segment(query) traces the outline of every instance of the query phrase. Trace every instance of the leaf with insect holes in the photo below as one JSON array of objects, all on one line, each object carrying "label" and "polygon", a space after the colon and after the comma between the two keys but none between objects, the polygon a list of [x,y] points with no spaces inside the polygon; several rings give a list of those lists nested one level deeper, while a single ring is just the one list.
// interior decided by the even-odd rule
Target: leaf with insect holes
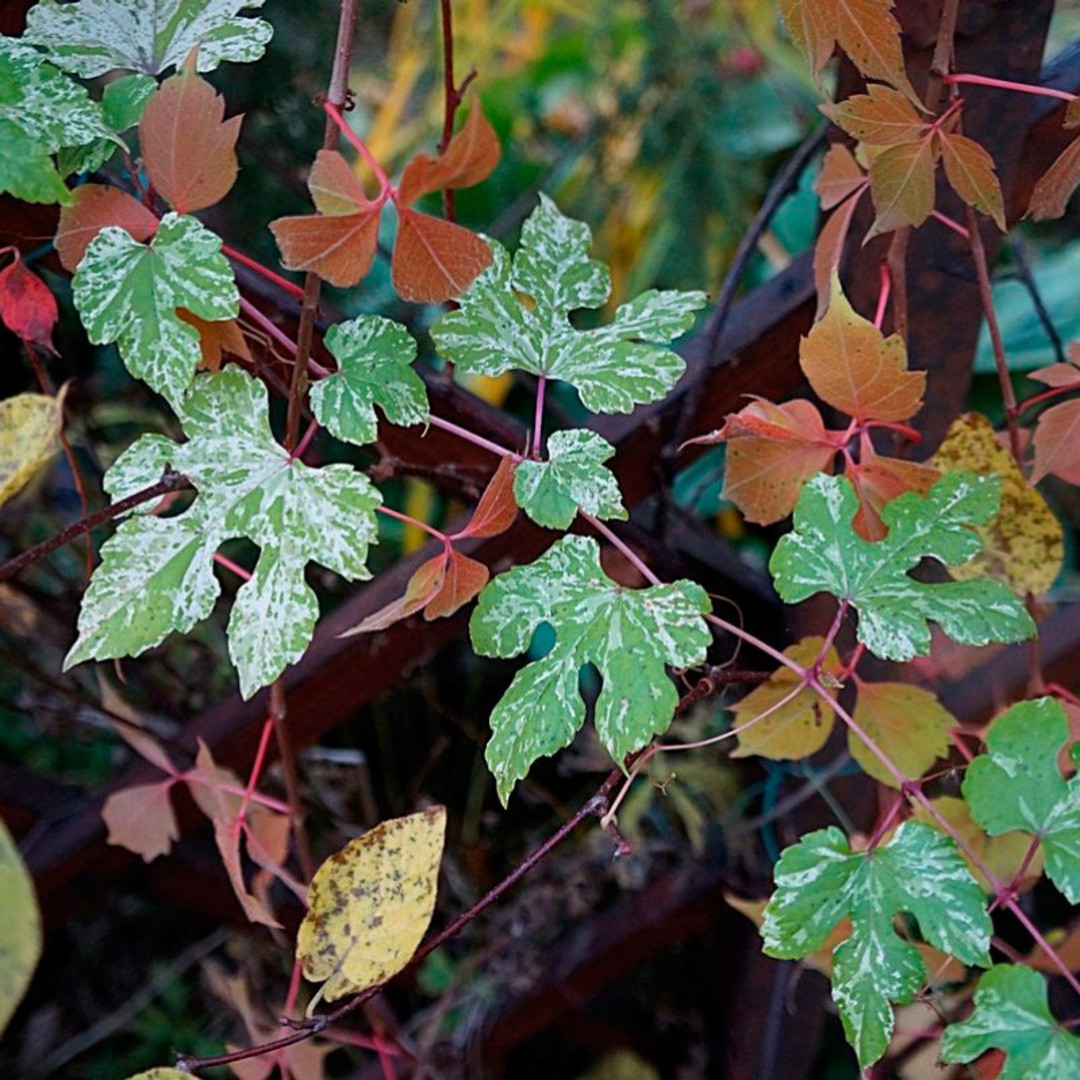
[{"label": "leaf with insect holes", "polygon": [[793,531],[780,539],[768,564],[778,592],[785,603],[797,603],[823,590],[849,602],[859,613],[857,637],[868,649],[883,659],[903,661],[930,652],[929,620],[936,621],[949,637],[963,644],[984,645],[992,641],[1013,642],[1034,636],[1037,628],[1021,602],[1001,582],[986,580],[926,584],[907,575],[924,557],[932,557],[947,565],[964,564],[980,551],[980,541],[968,526],[987,522],[997,511],[1001,486],[998,479],[954,471],[937,482],[926,497],[908,492],[889,503],[881,513],[889,535],[874,544],[855,534],[852,523],[858,504],[852,485],[846,478],[817,475],[806,484],[795,511]]},{"label": "leaf with insect holes", "polygon": [[1068,145],[1036,184],[1030,199],[1027,212],[1035,221],[1051,220],[1063,216],[1071,196],[1080,182],[1080,138],[1076,138]]},{"label": "leaf with insect holes", "polygon": [[1052,406],[1041,413],[1038,419],[1033,440],[1035,455],[1031,483],[1037,483],[1050,473],[1072,484],[1080,484],[1080,455],[1077,451],[1080,442],[1080,399],[1072,399]]},{"label": "leaf with insect holes", "polygon": [[186,214],[212,206],[223,198],[233,186],[239,169],[235,149],[242,119],[241,115],[224,120],[225,100],[194,69],[196,54],[192,53],[177,74],[165,80],[146,104],[139,125],[139,145],[146,173],[152,185],[175,211]]},{"label": "leaf with insect holes", "polygon": [[512,657],[527,650],[540,623],[551,624],[557,639],[550,652],[520,669],[491,715],[492,738],[485,753],[504,806],[515,783],[526,776],[533,762],[569,744],[585,720],[585,705],[579,690],[580,669],[591,663],[604,682],[595,704],[594,722],[602,743],[617,763],[669,726],[679,697],[664,666],[686,667],[703,661],[711,636],[702,615],[710,610],[708,595],[689,580],[634,591],[614,584],[601,570],[598,544],[590,538],[566,535],[533,564],[515,567],[493,579],[481,594],[469,626],[474,647],[481,656]]},{"label": "leaf with insect holes", "polygon": [[[833,728],[835,714],[812,689],[805,685],[797,674],[786,666],[781,666],[762,684],[728,707],[734,718],[733,726],[750,725],[738,732],[738,748],[732,753],[733,757],[759,756],[774,760],[798,760],[809,756],[823,747]],[[820,653],[824,638],[810,636],[783,650],[784,656],[804,666],[812,665]],[[843,666],[834,648],[830,646],[822,662],[819,674],[834,679],[840,674]],[[798,693],[785,703],[781,703],[798,689]]]},{"label": "leaf with insect holes", "polygon": [[40,917],[33,882],[6,825],[0,818],[0,909],[5,913],[0,925],[0,954],[4,959],[0,982],[0,1035],[4,1031],[11,1017],[26,991],[41,954],[42,940]]},{"label": "leaf with insect holes", "polygon": [[0,319],[6,327],[25,342],[37,345],[51,353],[55,353],[52,343],[52,331],[58,317],[58,310],[55,296],[45,283],[28,269],[16,248],[13,261],[0,270]]},{"label": "leaf with insect holes", "polygon": [[865,77],[885,81],[900,90],[914,103],[919,100],[906,75],[898,22],[892,14],[893,0],[780,0],[779,9],[793,41],[809,62],[816,77],[820,73],[838,44]]},{"label": "leaf with insect holes", "polygon": [[940,1060],[949,1063],[969,1063],[993,1048],[1005,1054],[1005,1064],[999,1075],[1000,1080],[1071,1080],[1080,1074],[1080,1038],[1056,1020],[1049,1008],[1047,984],[1043,976],[1024,965],[996,965],[982,975],[973,997],[975,1010],[967,1020],[947,1026],[943,1035]]},{"label": "leaf with insect holes", "polygon": [[682,359],[665,346],[689,328],[705,299],[704,293],[650,290],[618,308],[612,323],[581,332],[573,327],[568,319],[572,310],[601,307],[610,293],[610,276],[606,267],[588,256],[590,237],[588,226],[563,216],[548,197],[541,193],[539,205],[523,225],[520,248],[512,260],[500,245],[491,240],[494,264],[480,275],[461,299],[460,309],[444,315],[431,331],[438,349],[463,372],[493,375],[516,369],[570,383],[577,389],[586,407],[595,412],[630,412],[634,405],[658,400],[667,394],[686,368]]},{"label": "leaf with insect holes", "polygon": [[493,172],[501,156],[501,148],[494,130],[484,115],[479,103],[474,101],[467,118],[459,131],[454,135],[443,154],[435,156],[424,153],[418,154],[406,164],[398,189],[398,197],[403,203],[410,204],[425,194],[446,189],[456,189],[472,186],[481,182]]},{"label": "leaf with insect holes", "polygon": [[313,877],[309,893],[309,908],[298,930],[296,956],[306,979],[324,983],[307,1008],[309,1017],[320,1000],[332,1001],[382,983],[406,967],[419,945],[433,915],[445,831],[446,809],[437,805],[414,815],[384,821],[326,860]]},{"label": "leaf with insect holes", "polygon": [[839,103],[820,106],[820,111],[834,123],[858,142],[885,147],[920,141],[927,123],[907,97],[888,86],[871,83],[866,94],[854,95]]},{"label": "leaf with insect holes", "polygon": [[269,224],[281,253],[283,266],[292,270],[313,272],[331,284],[340,287],[350,287],[358,283],[369,270],[376,251],[381,203],[369,200],[359,180],[348,163],[338,151],[322,149],[318,152],[308,180],[308,186],[318,214],[282,217]]},{"label": "leaf with insect holes", "polygon": [[251,62],[261,57],[274,31],[267,21],[239,14],[245,10],[260,8],[265,0],[82,0],[77,4],[60,5],[48,0],[34,6],[27,15],[26,40],[45,50],[53,64],[82,77],[91,78],[116,69],[139,71],[153,76],[181,63],[198,46],[198,71],[213,71],[223,62]]},{"label": "leaf with insect holes", "polygon": [[628,515],[622,503],[618,482],[604,463],[615,454],[614,447],[594,432],[578,429],[555,432],[548,441],[548,459],[543,461],[523,460],[516,467],[513,488],[517,503],[533,521],[545,527],[563,530],[568,528],[579,510],[598,518],[625,520]]},{"label": "leaf with insect holes", "polygon": [[251,580],[240,586],[228,625],[229,649],[245,700],[299,659],[309,643],[318,614],[317,598],[305,582],[305,565],[312,559],[348,580],[368,579],[367,548],[376,538],[374,509],[382,500],[365,476],[342,463],[310,469],[275,442],[269,427],[266,387],[234,365],[220,373],[200,375],[176,411],[188,441],[176,445],[160,436],[144,436],[123,454],[106,476],[106,487],[115,499],[156,481],[165,462],[189,478],[199,494],[187,511],[169,518],[138,515],[124,522],[102,549],[102,561],[85,595],[79,619],[79,637],[66,658],[66,668],[85,660],[141,654],[174,630],[185,632],[209,614],[220,590],[211,568],[214,553],[224,540],[246,536],[262,549]]},{"label": "leaf with insect holes", "polygon": [[0,401],[0,507],[16,495],[53,456],[59,448],[59,437],[63,421],[63,392],[55,397],[33,393],[25,393]]},{"label": "leaf with insect holes", "polygon": [[962,135],[939,130],[936,136],[940,149],[946,178],[960,199],[977,211],[993,219],[1002,231],[1006,231],[1003,197],[991,155],[978,143]]},{"label": "leaf with insect holes", "polygon": [[232,269],[220,250],[221,240],[192,217],[166,214],[150,245],[139,244],[125,230],[112,226],[103,229],[89,244],[73,280],[74,301],[92,343],[116,342],[127,369],[165,397],[176,410],[190,384],[201,355],[198,332],[177,317],[176,309],[182,307],[211,322],[235,317],[239,310],[239,296]]},{"label": "leaf with insect holes", "polygon": [[142,243],[149,239],[159,227],[159,220],[149,209],[131,195],[117,188],[101,184],[87,183],[78,187],[72,194],[71,203],[61,209],[55,241],[57,253],[64,268],[74,274],[92,240],[106,227],[115,226],[125,230],[135,241]]},{"label": "leaf with insect holes", "polygon": [[863,422],[870,420],[897,422],[908,419],[922,407],[926,383],[926,373],[909,371],[906,348],[900,335],[885,336],[873,324],[855,312],[843,291],[838,276],[834,274],[831,280],[830,300],[827,312],[800,343],[800,365],[816,394],[828,404]]},{"label": "leaf with insect holes", "polygon": [[927,977],[916,946],[898,936],[893,923],[898,912],[914,916],[923,939],[967,964],[986,965],[992,927],[981,888],[967,869],[952,840],[926,825],[905,821],[888,842],[870,851],[853,852],[842,832],[834,827],[812,832],[784,851],[775,869],[776,890],[765,911],[762,933],[765,954],[782,959],[798,959],[816,952],[843,917],[851,917],[852,933],[833,953],[832,991],[848,1038],[863,1068],[880,1058],[889,1045],[894,1025],[891,1004],[911,1001]]},{"label": "leaf with insect holes", "polygon": [[1064,556],[1064,541],[1062,527],[1041,494],[1029,483],[1012,455],[998,439],[989,420],[976,412],[956,417],[931,463],[942,471],[963,469],[984,475],[991,474],[1001,477],[1002,495],[999,511],[991,521],[974,529],[983,542],[983,549],[972,561],[949,570],[959,581],[975,577],[992,577],[1002,581],[1020,596],[1044,593],[1051,587],[1061,570]]},{"label": "leaf with insect holes", "polygon": [[320,423],[339,439],[359,445],[374,442],[377,437],[376,403],[391,423],[402,427],[428,422],[429,410],[425,384],[410,365],[416,356],[416,343],[403,327],[388,319],[371,315],[362,315],[352,320],[334,325],[326,332],[325,345],[338,361],[339,370],[318,382],[311,391],[312,410]]},{"label": "leaf with insect holes", "polygon": [[920,141],[888,147],[875,154],[870,164],[871,195],[877,215],[864,239],[864,243],[875,236],[909,226],[918,228],[934,210],[935,187],[936,142],[928,135]]},{"label": "leaf with insect holes", "polygon": [[1061,705],[1050,697],[1018,703],[992,721],[986,740],[986,752],[969,764],[961,789],[976,822],[993,837],[1016,829],[1039,836],[1048,877],[1073,904],[1080,903],[1080,776],[1067,781],[1062,776],[1057,760],[1058,751],[1069,739],[1068,721]]}]

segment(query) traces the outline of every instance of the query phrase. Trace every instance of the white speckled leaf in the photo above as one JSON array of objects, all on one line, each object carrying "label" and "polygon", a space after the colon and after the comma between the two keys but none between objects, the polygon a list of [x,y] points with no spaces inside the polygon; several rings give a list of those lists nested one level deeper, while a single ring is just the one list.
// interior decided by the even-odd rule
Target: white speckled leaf
[{"label": "white speckled leaf", "polygon": [[931,827],[910,821],[902,824],[888,843],[868,852],[852,852],[841,830],[832,827],[811,833],[784,851],[775,869],[776,891],[765,910],[762,931],[766,955],[795,960],[820,950],[829,934],[846,915],[852,919],[852,932],[833,952],[833,991],[848,1038],[863,1068],[879,1059],[888,1047],[893,1028],[892,1002],[910,1002],[925,980],[924,966],[916,948],[896,935],[893,918],[902,911],[915,917],[924,940],[968,964],[988,964],[987,953],[992,927],[981,888],[966,867],[952,840]]},{"label": "white speckled leaf", "polygon": [[610,444],[594,432],[578,429],[555,432],[548,441],[548,459],[544,461],[523,460],[516,467],[513,486],[515,500],[533,521],[545,527],[564,530],[569,527],[579,509],[597,518],[626,520],[627,516],[616,479],[604,464],[616,452]]},{"label": "white speckled leaf", "polygon": [[382,499],[366,477],[341,463],[315,470],[292,458],[274,441],[267,418],[266,387],[235,366],[222,372],[199,376],[178,412],[187,441],[177,445],[157,435],[146,435],[120,457],[105,482],[114,499],[155,481],[166,463],[189,478],[199,494],[189,509],[171,518],[140,516],[124,523],[102,550],[103,562],[90,583],[79,619],[79,637],[65,662],[67,668],[83,660],[138,654],[161,641],[172,630],[186,630],[209,614],[219,590],[212,569],[213,554],[224,540],[244,536],[262,549],[251,581],[240,588],[228,628],[230,648],[245,699],[280,675],[307,648],[318,613],[317,600],[305,582],[305,564],[315,561],[352,581],[371,576],[366,566],[368,547],[376,540],[375,509]]},{"label": "white speckled leaf", "polygon": [[73,297],[92,343],[116,342],[128,371],[162,393],[176,410],[193,377],[201,355],[198,330],[178,318],[175,311],[180,306],[211,322],[234,318],[239,312],[239,296],[231,267],[221,252],[221,240],[193,217],[168,213],[148,246],[137,242],[122,228],[111,226],[101,230],[88,247],[73,279]]},{"label": "white speckled leaf", "polygon": [[249,62],[260,58],[274,30],[264,19],[245,17],[238,12],[262,7],[264,0],[82,0],[77,4],[58,5],[48,0],[43,0],[28,12],[26,39],[46,50],[53,63],[82,77],[93,77],[119,68],[154,75],[181,64],[194,47],[199,44],[198,71],[211,71],[225,61]]},{"label": "white speckled leaf", "polygon": [[702,614],[710,610],[708,596],[699,585],[686,581],[638,590],[626,589],[609,580],[599,565],[599,545],[589,537],[566,536],[533,564],[514,568],[494,579],[481,594],[469,626],[474,647],[480,655],[510,657],[526,651],[539,624],[548,623],[555,629],[556,643],[549,653],[521,669],[491,715],[492,737],[485,754],[504,806],[515,783],[527,774],[532,762],[567,745],[586,718],[578,684],[581,667],[592,663],[604,681],[593,714],[600,739],[617,762],[668,727],[679,697],[664,666],[686,667],[703,661],[711,638]]},{"label": "white speckled leaf", "polygon": [[967,1020],[947,1026],[943,1036],[941,1059],[947,1063],[969,1063],[991,1049],[1004,1051],[1005,1063],[998,1080],[1071,1080],[1080,1075],[1080,1038],[1057,1022],[1049,1007],[1046,980],[1038,972],[1028,967],[1007,964],[996,966],[982,975],[974,995],[975,1010]]},{"label": "white speckled leaf", "polygon": [[1018,703],[994,720],[986,740],[987,751],[969,764],[961,790],[975,820],[990,836],[999,836],[1016,829],[1040,836],[1047,874],[1072,904],[1080,903],[1080,774],[1066,782],[1056,761],[1061,747],[1069,741],[1069,725],[1063,707],[1051,697]]},{"label": "white speckled leaf", "polygon": [[[695,312],[706,302],[703,292],[649,291],[619,308],[611,324],[579,332],[568,321],[571,311],[602,306],[611,288],[607,268],[588,257],[590,235],[586,225],[564,217],[548,197],[540,195],[540,204],[523,226],[520,248],[512,261],[501,245],[489,240],[494,260],[460,300],[460,309],[443,316],[431,332],[439,350],[463,371],[495,376],[516,369],[565,381],[577,388],[586,407],[596,412],[630,412],[635,405],[660,399],[671,390],[686,366],[666,345],[691,327]],[[525,293],[532,302],[524,305],[517,294]]]},{"label": "white speckled leaf", "polygon": [[326,334],[325,344],[338,361],[339,371],[319,381],[310,392],[312,409],[320,423],[339,439],[362,446],[375,441],[377,434],[377,419],[373,405],[378,404],[389,421],[402,427],[426,422],[429,415],[426,387],[411,365],[416,355],[416,343],[403,327],[387,318],[363,314],[350,321],[332,326]]},{"label": "white speckled leaf", "polygon": [[950,566],[966,562],[981,550],[979,538],[967,526],[988,521],[997,510],[1000,486],[997,477],[979,477],[954,471],[937,482],[926,497],[908,492],[889,503],[881,513],[889,534],[879,542],[868,542],[855,533],[851,523],[859,504],[847,478],[817,475],[806,484],[795,510],[793,531],[779,540],[769,564],[778,593],[786,603],[796,603],[824,590],[849,601],[858,611],[858,639],[880,658],[903,661],[930,651],[929,619],[937,622],[950,637],[963,644],[984,645],[992,641],[1011,642],[1033,637],[1037,629],[1021,602],[1000,581],[984,580],[927,584],[911,578],[907,573],[926,555]]}]

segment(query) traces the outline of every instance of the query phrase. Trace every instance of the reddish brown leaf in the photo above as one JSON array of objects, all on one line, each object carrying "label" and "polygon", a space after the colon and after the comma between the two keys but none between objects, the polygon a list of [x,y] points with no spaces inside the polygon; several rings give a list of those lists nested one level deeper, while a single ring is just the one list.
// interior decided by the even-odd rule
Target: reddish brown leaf
[{"label": "reddish brown leaf", "polygon": [[501,148],[493,129],[482,112],[479,102],[474,102],[465,123],[452,139],[442,155],[419,154],[405,165],[398,191],[398,198],[404,204],[410,204],[423,195],[438,190],[463,188],[479,183],[488,177],[496,166],[501,155]]},{"label": "reddish brown leaf", "polygon": [[1060,387],[1076,385],[1080,389],[1080,368],[1071,363],[1055,363],[1044,368],[1026,373],[1028,378],[1052,387]]},{"label": "reddish brown leaf", "polygon": [[455,538],[475,537],[484,538],[499,535],[511,526],[516,518],[518,509],[513,493],[514,464],[511,458],[504,457],[482,495],[468,524]]},{"label": "reddish brown leaf", "polygon": [[194,51],[178,73],[165,80],[147,103],[139,124],[139,143],[146,171],[153,186],[176,211],[190,213],[214,205],[226,195],[235,182],[238,165],[235,151],[242,115],[224,120],[225,101],[210,84],[196,73]]},{"label": "reddish brown leaf", "polygon": [[57,301],[48,286],[25,266],[17,249],[13,249],[14,260],[0,271],[0,319],[11,331],[25,342],[36,344],[54,354],[51,335],[58,316]]},{"label": "reddish brown leaf", "polygon": [[814,276],[818,300],[814,321],[820,320],[828,308],[830,296],[830,280],[838,272],[845,244],[855,212],[866,188],[864,187],[835,209],[821,230],[815,244],[813,259]]},{"label": "reddish brown leaf", "polygon": [[61,209],[55,244],[62,265],[70,272],[74,273],[88,246],[102,228],[113,225],[123,228],[138,242],[142,243],[149,239],[157,229],[159,222],[152,212],[130,195],[117,188],[99,184],[85,184],[73,190],[71,204]]},{"label": "reddish brown leaf", "polygon": [[843,293],[838,277],[832,277],[829,309],[800,345],[800,365],[816,394],[827,403],[860,421],[875,420],[896,422],[908,419],[921,407],[926,380],[925,372],[908,372],[905,344],[897,334],[886,338],[873,324],[856,313]]},{"label": "reddish brown leaf", "polygon": [[339,636],[346,637],[383,630],[407,618],[423,609],[436,594],[442,585],[447,557],[445,551],[424,562],[410,577],[404,596],[389,603]]},{"label": "reddish brown leaf", "polygon": [[1067,130],[1073,129],[1080,126],[1080,98],[1075,98],[1068,103],[1063,121],[1063,128]]},{"label": "reddish brown leaf", "polygon": [[829,210],[841,203],[855,192],[868,185],[869,182],[864,171],[848,148],[838,143],[830,147],[823,160],[821,171],[814,183],[814,189],[818,196],[822,210]]},{"label": "reddish brown leaf", "polygon": [[400,206],[398,210],[398,224],[392,260],[392,279],[396,291],[403,299],[418,303],[442,303],[464,293],[472,282],[492,261],[491,249],[479,236],[458,225]]},{"label": "reddish brown leaf", "polygon": [[1080,138],[1077,138],[1065,149],[1035,186],[1027,212],[1036,221],[1055,219],[1063,215],[1070,197],[1080,181]]},{"label": "reddish brown leaf", "polygon": [[429,621],[451,615],[479,594],[489,580],[489,571],[485,565],[460,553],[455,548],[450,548],[447,563],[440,588],[424,608],[424,618]]},{"label": "reddish brown leaf", "polygon": [[130,787],[113,793],[107,798],[102,808],[102,816],[108,828],[107,843],[121,846],[141,856],[145,862],[150,862],[160,855],[166,855],[180,835],[170,797],[170,789],[175,781],[171,777],[158,782]]},{"label": "reddish brown leaf", "polygon": [[878,456],[867,443],[864,447],[860,462],[846,471],[859,498],[859,507],[853,523],[855,529],[865,540],[878,541],[885,537],[887,530],[881,519],[881,511],[888,502],[904,492],[912,491],[925,495],[940,476],[938,470],[927,465]]},{"label": "reddish brown leaf", "polygon": [[870,165],[871,191],[877,216],[865,239],[903,227],[922,225],[934,207],[935,140],[928,137],[917,142],[888,147],[874,157]]},{"label": "reddish brown leaf", "polygon": [[1006,228],[1002,194],[991,155],[976,142],[961,135],[939,131],[937,137],[939,141],[945,173],[950,184],[962,201],[994,220],[1003,232]]},{"label": "reddish brown leaf", "polygon": [[805,482],[816,473],[829,470],[836,449],[816,407],[808,401],[798,400],[776,405],[763,399],[757,399],[738,413],[729,416],[723,428],[712,436],[693,441],[725,441],[727,445],[723,497],[736,504],[748,521],[761,524],[769,524],[780,520],[792,512]]},{"label": "reddish brown leaf", "polygon": [[177,308],[177,315],[180,320],[192,326],[199,332],[201,355],[199,369],[216,372],[221,369],[223,353],[229,353],[249,363],[253,360],[237,319],[229,319],[213,322],[204,320],[185,309]]},{"label": "reddish brown leaf", "polygon": [[1031,483],[1036,483],[1049,474],[1054,474],[1072,484],[1080,485],[1080,399],[1075,399],[1052,406],[1039,416],[1033,440],[1035,455]]},{"label": "reddish brown leaf", "polygon": [[820,110],[834,123],[859,142],[885,147],[920,141],[925,125],[924,120],[904,95],[885,85],[871,83],[866,94],[854,95],[839,103],[820,106]]},{"label": "reddish brown leaf", "polygon": [[318,153],[308,179],[308,187],[314,204],[320,213],[337,216],[350,215],[376,207],[376,203],[368,198],[360,181],[351,166],[338,151],[322,149]]}]

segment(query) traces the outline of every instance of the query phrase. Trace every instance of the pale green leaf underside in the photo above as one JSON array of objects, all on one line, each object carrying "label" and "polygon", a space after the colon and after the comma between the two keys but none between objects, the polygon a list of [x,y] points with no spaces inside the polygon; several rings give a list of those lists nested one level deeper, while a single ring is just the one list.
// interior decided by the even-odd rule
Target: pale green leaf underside
[{"label": "pale green leaf underside", "polygon": [[974,1060],[990,1049],[999,1049],[1006,1054],[1005,1065],[999,1080],[1072,1080],[1080,1075],[1080,1038],[1055,1022],[1048,1006],[1046,981],[1037,971],[1024,966],[998,965],[983,974],[974,995],[975,1011],[966,1021],[947,1026],[943,1038],[941,1056],[945,1063],[966,1063]]},{"label": "pale green leaf underside", "polygon": [[516,502],[534,522],[545,527],[564,530],[568,528],[579,510],[598,518],[626,520],[627,516],[616,479],[604,464],[615,452],[613,447],[597,433],[578,429],[555,432],[548,441],[548,459],[543,461],[523,460],[515,469],[513,489]]},{"label": "pale green leaf underside", "polygon": [[819,950],[834,927],[847,915],[852,919],[852,933],[834,952],[833,991],[847,1035],[863,1067],[880,1058],[889,1045],[894,1023],[891,1004],[910,1001],[925,980],[924,966],[915,947],[897,936],[893,917],[901,911],[914,916],[924,939],[968,964],[985,964],[992,929],[981,888],[967,869],[952,840],[926,825],[905,821],[888,843],[868,852],[852,852],[841,830],[833,827],[811,833],[784,851],[775,871],[776,890],[765,912],[762,932],[766,954],[779,958],[799,959]]},{"label": "pale green leaf underside", "polygon": [[567,536],[557,542],[535,563],[514,568],[492,580],[481,594],[469,626],[474,647],[481,655],[511,657],[526,651],[539,624],[548,623],[555,629],[556,643],[548,654],[520,669],[491,716],[492,735],[486,758],[497,780],[499,796],[505,805],[514,784],[525,776],[534,761],[567,745],[585,720],[585,705],[578,686],[582,667],[592,663],[604,682],[596,702],[594,718],[600,739],[617,762],[668,727],[679,697],[664,666],[686,667],[703,661],[711,637],[702,616],[711,606],[701,587],[687,581],[640,590],[626,589],[609,580],[599,565],[599,545],[589,537]]},{"label": "pale green leaf underside", "polygon": [[275,679],[304,653],[318,617],[317,599],[305,581],[306,564],[313,560],[350,580],[368,578],[367,551],[376,538],[374,509],[382,500],[365,476],[340,463],[315,470],[292,458],[274,440],[268,424],[266,387],[237,367],[199,377],[178,411],[187,442],[177,445],[157,435],[144,436],[122,455],[105,480],[114,499],[155,481],[166,463],[189,478],[199,494],[189,509],[173,518],[140,515],[123,523],[102,549],[102,561],[85,595],[79,619],[79,637],[65,661],[66,668],[84,660],[136,655],[161,642],[172,630],[186,631],[209,614],[220,591],[211,567],[214,553],[228,538],[247,537],[261,548],[252,579],[239,589],[228,627],[229,646],[245,699]]},{"label": "pale green leaf underside", "polygon": [[93,77],[119,68],[154,75],[181,64],[194,47],[199,44],[198,71],[211,71],[225,61],[248,62],[260,58],[274,30],[264,19],[241,16],[239,12],[262,7],[264,0],[82,0],[77,4],[58,5],[48,0],[43,0],[28,12],[26,39],[46,50],[52,63],[82,77]]},{"label": "pale green leaf underside", "polygon": [[371,443],[377,438],[377,420],[374,405],[378,405],[390,422],[402,426],[426,423],[429,413],[426,389],[423,381],[411,366],[416,354],[416,343],[402,326],[379,316],[364,315],[347,322],[334,325],[327,332],[324,343],[338,361],[339,371],[319,381],[310,394],[312,409],[320,423],[339,439],[359,445]]},{"label": "pale green leaf underside", "polygon": [[997,836],[1017,829],[1040,836],[1047,875],[1073,904],[1080,903],[1080,775],[1065,781],[1057,763],[1058,752],[1069,739],[1068,721],[1060,703],[1046,696],[1037,700],[1020,702],[994,720],[987,737],[987,751],[969,764],[961,789],[976,822],[990,835]]},{"label": "pale green leaf underside", "polygon": [[[665,346],[692,326],[694,314],[706,302],[703,292],[651,291],[619,307],[611,324],[590,330],[577,331],[568,320],[572,310],[601,307],[611,290],[608,269],[588,256],[590,238],[587,226],[563,216],[550,199],[541,194],[540,204],[523,226],[520,247],[512,262],[502,246],[490,240],[494,263],[478,277],[460,301],[460,308],[443,316],[431,331],[439,351],[463,371],[495,376],[516,369],[572,383],[590,411],[611,413],[628,412],[637,404],[658,400],[668,393],[686,368],[683,360]],[[519,292],[531,298],[531,305],[521,303]]]},{"label": "pale green leaf underside", "polygon": [[209,322],[234,318],[239,310],[239,296],[232,269],[221,252],[221,240],[193,217],[168,213],[163,219],[150,245],[137,243],[123,228],[111,226],[101,230],[88,247],[73,279],[73,298],[91,341],[97,344],[116,342],[128,370],[160,393],[177,409],[193,378],[201,354],[197,329],[177,318],[176,308],[184,308]]},{"label": "pale green leaf underside", "polygon": [[1036,634],[1036,627],[1020,601],[1001,582],[988,580],[926,584],[907,575],[925,555],[953,566],[969,561],[980,549],[980,539],[966,526],[987,522],[997,511],[1000,487],[999,479],[954,471],[937,482],[927,496],[907,492],[888,504],[881,515],[890,532],[883,541],[871,543],[858,536],[851,524],[859,504],[848,479],[820,474],[806,483],[795,510],[793,531],[779,540],[769,564],[778,593],[786,603],[796,603],[824,590],[849,601],[858,613],[858,640],[879,657],[901,661],[929,653],[931,619],[956,641],[972,645],[1023,640]]}]

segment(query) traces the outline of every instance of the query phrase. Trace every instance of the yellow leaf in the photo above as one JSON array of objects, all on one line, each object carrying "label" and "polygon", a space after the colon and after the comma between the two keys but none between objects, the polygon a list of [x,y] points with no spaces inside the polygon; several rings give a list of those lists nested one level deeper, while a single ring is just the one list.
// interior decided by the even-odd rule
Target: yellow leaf
[{"label": "yellow leaf", "polygon": [[0,1033],[2,1033],[26,990],[41,955],[41,938],[40,919],[33,884],[14,842],[4,823],[0,819],[0,913],[0,957],[4,958],[0,972]]},{"label": "yellow leaf", "polygon": [[309,1017],[321,998],[332,1001],[386,981],[408,964],[426,931],[434,909],[439,863],[444,842],[445,808],[440,806],[402,818],[388,820],[349,844],[326,861],[315,874],[309,892],[310,908],[298,931],[297,956],[307,980],[325,983],[309,1004]]},{"label": "yellow leaf", "polygon": [[25,486],[35,472],[43,466],[58,448],[58,438],[62,422],[63,392],[55,397],[40,394],[24,393],[0,402],[0,507]]},{"label": "yellow leaf", "polygon": [[983,542],[983,551],[967,564],[949,569],[956,580],[990,576],[1002,581],[1018,595],[1040,594],[1049,589],[1061,570],[1064,554],[1062,528],[1039,491],[1031,486],[1009,452],[999,441],[988,419],[977,413],[966,413],[955,420],[931,463],[942,472],[963,469],[983,475],[996,473],[1001,479],[1001,504],[997,516],[988,524],[973,527]]},{"label": "yellow leaf", "polygon": [[[757,755],[774,760],[802,759],[814,753],[824,745],[832,729],[835,715],[822,701],[814,691],[804,686],[796,696],[760,721],[739,732],[739,746],[732,754],[733,758]],[[776,706],[799,685],[798,676],[788,667],[780,667],[767,681],[730,707],[737,724],[746,723]],[[824,640],[819,637],[806,638],[784,650],[784,655],[808,667],[816,660]],[[830,647],[821,669],[823,675],[835,676],[843,667],[835,650]]]},{"label": "yellow leaf", "polygon": [[133,1075],[127,1080],[190,1080],[191,1074],[171,1067],[156,1067]]}]

